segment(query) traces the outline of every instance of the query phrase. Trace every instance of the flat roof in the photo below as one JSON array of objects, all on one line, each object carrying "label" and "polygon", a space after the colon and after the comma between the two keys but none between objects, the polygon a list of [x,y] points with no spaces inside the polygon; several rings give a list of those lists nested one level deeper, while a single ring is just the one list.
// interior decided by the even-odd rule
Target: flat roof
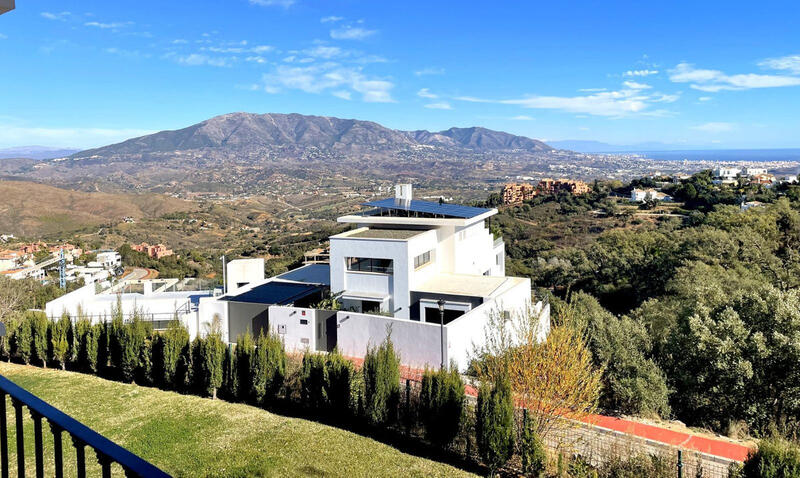
[{"label": "flat roof", "polygon": [[417,200],[404,201],[393,198],[384,199],[363,203],[362,205],[374,207],[385,210],[402,211],[409,213],[416,213],[429,214],[446,218],[458,218],[469,219],[486,213],[493,210],[491,209],[446,203]]},{"label": "flat roof", "polygon": [[330,264],[315,263],[305,265],[278,275],[276,278],[288,281],[300,282],[314,284],[330,285]]},{"label": "flat roof", "polygon": [[526,279],[515,277],[503,277],[461,274],[438,274],[433,277],[421,285],[413,289],[414,292],[421,292],[448,295],[453,295],[479,297],[492,297],[498,293],[518,284]]},{"label": "flat roof", "polygon": [[316,284],[311,284],[295,282],[289,282],[278,280],[272,280],[238,294],[225,296],[221,297],[220,300],[274,305],[287,305],[322,290],[324,286]]},{"label": "flat roof", "polygon": [[385,239],[408,239],[427,231],[419,230],[397,229],[370,229],[359,231],[347,236],[349,237],[370,238]]}]

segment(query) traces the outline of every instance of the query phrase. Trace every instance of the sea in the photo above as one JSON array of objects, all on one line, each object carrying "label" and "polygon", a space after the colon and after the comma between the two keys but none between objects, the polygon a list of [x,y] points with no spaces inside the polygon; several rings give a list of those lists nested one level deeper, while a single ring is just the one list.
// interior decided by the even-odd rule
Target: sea
[{"label": "sea", "polygon": [[640,154],[648,158],[657,160],[684,161],[711,161],[726,162],[747,161],[760,162],[783,161],[800,161],[800,149],[727,149],[725,150],[684,150],[662,151],[643,151],[635,152],[635,154]]}]

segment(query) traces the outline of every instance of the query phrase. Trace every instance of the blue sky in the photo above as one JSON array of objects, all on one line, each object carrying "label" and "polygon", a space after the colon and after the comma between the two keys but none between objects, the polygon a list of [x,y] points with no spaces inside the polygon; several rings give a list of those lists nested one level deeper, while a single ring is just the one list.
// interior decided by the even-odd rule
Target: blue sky
[{"label": "blue sky", "polygon": [[678,145],[730,148],[800,147],[800,28],[796,27],[800,7],[794,2],[421,2],[387,2],[344,0],[241,0],[176,2],[126,1],[17,1],[17,9],[0,17],[0,147],[31,145],[91,147],[162,129],[181,128],[219,114],[236,111],[316,114],[372,120],[393,128],[438,130],[456,126],[482,126],[546,140],[585,139],[621,144],[655,141]]}]

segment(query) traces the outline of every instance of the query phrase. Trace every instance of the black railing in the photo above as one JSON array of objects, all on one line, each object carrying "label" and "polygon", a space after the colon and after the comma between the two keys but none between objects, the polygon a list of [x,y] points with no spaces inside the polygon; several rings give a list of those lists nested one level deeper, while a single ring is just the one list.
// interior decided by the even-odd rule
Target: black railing
[{"label": "black railing", "polygon": [[93,449],[99,463],[104,478],[111,476],[111,467],[113,463],[119,464],[127,477],[170,477],[167,473],[99,434],[0,375],[0,465],[3,478],[9,478],[7,406],[7,394],[11,399],[11,404],[15,411],[17,470],[19,478],[25,477],[25,448],[23,428],[24,407],[28,408],[33,421],[34,435],[35,473],[37,477],[45,477],[42,423],[46,418],[53,436],[54,470],[53,476],[60,478],[64,476],[62,437],[64,431],[68,434],[76,451],[77,474],[78,478],[86,478],[86,447]]}]

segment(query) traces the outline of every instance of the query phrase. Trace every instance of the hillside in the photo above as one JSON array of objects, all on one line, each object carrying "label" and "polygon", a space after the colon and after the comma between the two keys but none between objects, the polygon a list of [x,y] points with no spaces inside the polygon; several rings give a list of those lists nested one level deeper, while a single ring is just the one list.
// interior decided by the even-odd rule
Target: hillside
[{"label": "hillside", "polygon": [[193,203],[157,194],[116,194],[72,191],[42,184],[20,181],[0,181],[0,231],[21,236],[31,235],[36,237],[52,234],[63,234],[110,222],[119,223],[126,215],[137,219],[155,217],[172,212],[192,210],[196,207]]}]

